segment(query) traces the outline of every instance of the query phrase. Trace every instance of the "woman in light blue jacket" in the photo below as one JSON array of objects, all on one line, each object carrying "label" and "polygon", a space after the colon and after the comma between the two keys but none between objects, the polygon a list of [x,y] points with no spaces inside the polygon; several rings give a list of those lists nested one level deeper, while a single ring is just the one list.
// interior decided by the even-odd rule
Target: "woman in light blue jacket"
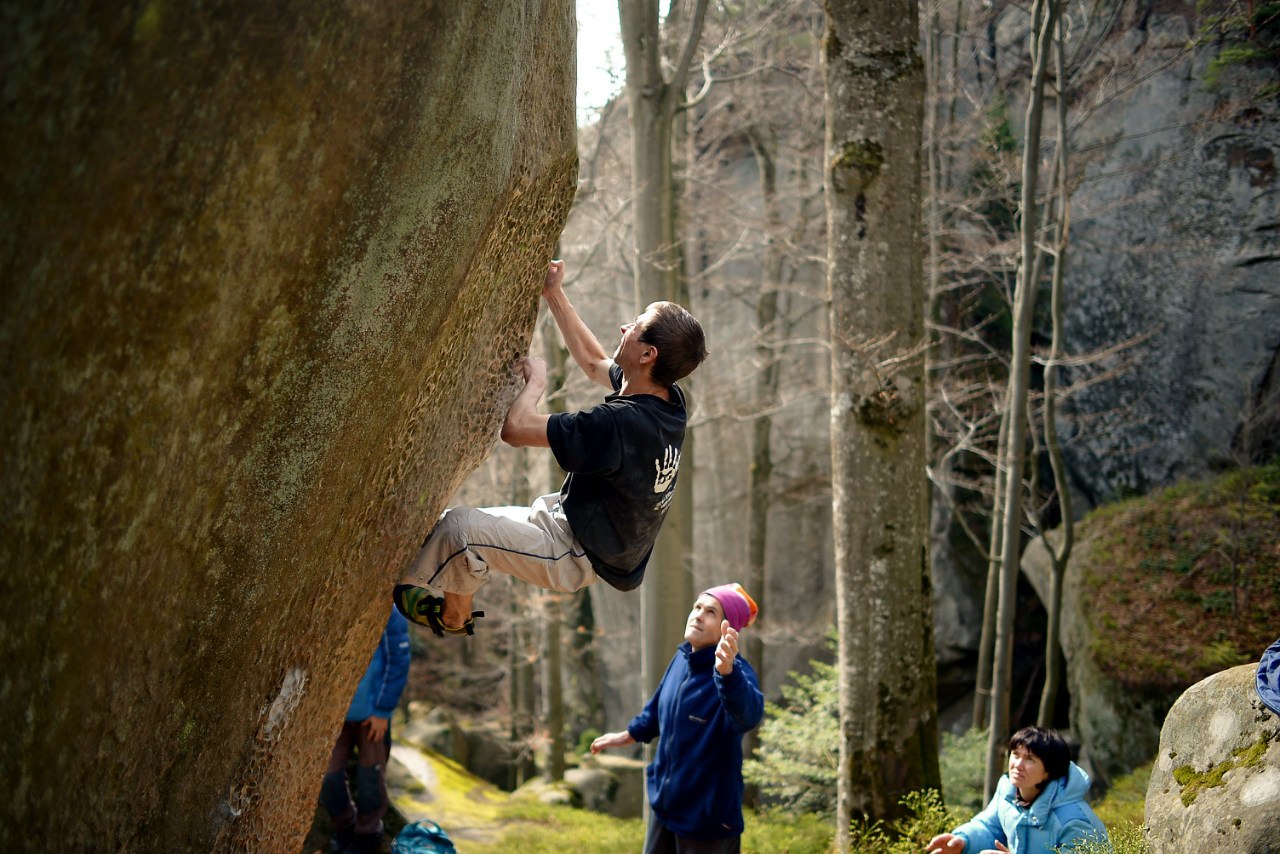
[{"label": "woman in light blue jacket", "polygon": [[1070,759],[1069,748],[1057,732],[1037,727],[1019,729],[1010,740],[1009,773],[1001,778],[993,799],[982,812],[950,833],[941,834],[929,842],[928,854],[987,854],[991,852],[1009,852],[1013,854],[1052,854],[1056,851],[1070,852],[1082,840],[1101,841],[1109,845],[1106,828],[1084,800],[1090,786],[1089,776]]}]

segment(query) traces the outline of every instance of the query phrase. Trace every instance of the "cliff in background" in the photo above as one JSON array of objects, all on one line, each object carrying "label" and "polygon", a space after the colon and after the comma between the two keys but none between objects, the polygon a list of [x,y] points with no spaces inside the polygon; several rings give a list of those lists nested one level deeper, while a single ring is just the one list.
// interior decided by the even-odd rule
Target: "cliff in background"
[{"label": "cliff in background", "polygon": [[[1059,411],[1077,512],[1275,454],[1280,427],[1280,213],[1275,177],[1280,135],[1273,62],[1221,63],[1230,41],[1200,35],[1222,10],[1198,8],[1192,0],[1110,0],[1069,7],[1074,87],[1069,95],[1073,192],[1066,290],[1067,350],[1076,357],[1132,341],[1127,348],[1066,371],[1077,392]],[[684,249],[693,275],[691,310],[708,322],[710,358],[688,384],[695,406],[695,586],[742,575],[747,562],[748,479],[757,406],[753,384],[762,364],[757,303],[771,239],[751,139],[772,139],[786,273],[776,337],[784,343],[778,399],[770,405],[774,450],[768,522],[768,580],[761,594],[767,689],[772,696],[788,670],[825,651],[821,633],[834,619],[827,409],[828,355],[813,343],[824,335],[822,200],[815,192],[822,154],[811,133],[822,126],[821,84],[798,85],[811,62],[805,40],[790,30],[774,61],[789,71],[767,79],[781,94],[719,81],[708,93],[702,122],[692,122]],[[968,31],[958,40],[956,126],[973,136],[948,140],[958,187],[969,179],[989,128],[979,120],[1004,99],[1011,151],[1020,151],[1029,61],[1027,7],[999,0],[963,8]],[[624,107],[601,124],[602,146],[583,133],[592,173],[565,235],[569,268],[591,261],[581,286],[621,304],[629,297],[629,271],[609,260],[627,252],[625,194],[629,188]],[[953,694],[969,690],[979,637],[986,566],[938,496],[932,533],[937,648],[943,681]],[[954,210],[943,238],[958,244],[971,238],[982,261],[1000,254],[1004,238],[991,223],[973,224],[983,196]],[[642,699],[627,655],[605,648],[606,696],[615,721]],[[606,591],[592,590],[593,603],[615,626],[628,616]],[[993,261],[977,278],[1011,282],[1011,270]],[[1035,344],[1049,343],[1046,286]],[[1051,104],[1044,134],[1047,173],[1055,134]],[[616,311],[590,319],[597,330],[616,320]],[[1009,168],[1007,189],[1015,200],[1016,168]],[[949,36],[939,48],[949,64],[953,46]],[[1206,79],[1220,65],[1216,88]]]},{"label": "cliff in background", "polygon": [[[1280,108],[1275,93],[1276,61],[1226,62],[1232,41],[1207,36],[1220,10],[1186,2],[1162,4],[1124,3],[1119,6],[1122,28],[1112,34],[1095,24],[1099,41],[1081,72],[1082,87],[1072,104],[1072,153],[1079,177],[1073,192],[1066,320],[1068,353],[1084,353],[1138,338],[1136,346],[1089,369],[1068,369],[1068,378],[1085,386],[1065,407],[1063,430],[1078,513],[1119,497],[1142,494],[1230,467],[1265,462],[1280,452],[1280,245]],[[1271,14],[1259,39],[1274,38],[1280,24]],[[1101,383],[1095,380],[1109,370],[1116,373]]]},{"label": "cliff in background", "polygon": [[[1069,166],[1073,178],[1064,295],[1065,352],[1090,357],[1065,366],[1063,386],[1076,386],[1059,409],[1059,426],[1077,518],[1102,505],[1275,456],[1280,426],[1280,209],[1276,165],[1280,158],[1280,112],[1274,92],[1275,61],[1225,62],[1231,41],[1212,30],[1222,10],[1182,0],[1155,4],[1130,0],[1114,0],[1071,17],[1070,51],[1078,64],[1068,102]],[[935,539],[934,564],[940,662],[968,657],[978,645],[985,563],[966,555],[969,545],[952,527],[949,537]],[[994,7],[982,72],[1009,86],[1009,130],[1021,140],[1028,68],[1027,10],[1009,3]],[[1042,317],[1033,344],[1048,350],[1048,287],[1041,291]],[[1056,121],[1046,110],[1045,145],[1056,139]],[[935,501],[935,515],[949,523],[950,509]]]},{"label": "cliff in background", "polygon": [[294,851],[301,843],[336,727],[387,615],[390,588],[447,498],[486,454],[513,390],[509,361],[528,345],[542,272],[573,199],[576,169],[573,87],[574,12],[570,2],[388,4],[228,3],[181,9],[158,1],[7,12],[0,56],[0,149],[7,167],[0,181],[0,468],[7,496],[0,514],[0,717],[9,791],[0,810],[0,825],[9,839],[49,838],[72,850]]}]

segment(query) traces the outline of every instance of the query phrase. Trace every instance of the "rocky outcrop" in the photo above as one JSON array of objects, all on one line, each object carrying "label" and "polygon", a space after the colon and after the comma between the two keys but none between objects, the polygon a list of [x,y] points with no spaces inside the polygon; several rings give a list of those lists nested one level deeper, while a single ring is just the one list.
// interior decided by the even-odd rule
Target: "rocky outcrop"
[{"label": "rocky outcrop", "polygon": [[516,791],[515,796],[537,799],[541,803],[556,805],[570,805],[608,814],[618,818],[641,818],[645,796],[645,762],[619,755],[584,756],[580,765],[566,769],[563,781],[554,784],[539,777],[524,784]]},{"label": "rocky outcrop", "polygon": [[[1119,494],[1140,494],[1229,465],[1266,461],[1280,432],[1280,204],[1276,169],[1280,156],[1280,118],[1275,99],[1257,96],[1275,77],[1270,63],[1228,65],[1215,89],[1206,82],[1208,69],[1226,47],[1220,40],[1195,44],[1198,28],[1210,22],[1189,3],[1151,4],[1116,2],[1120,33],[1081,52],[1090,59],[1078,77],[1085,85],[1074,100],[1073,157],[1081,177],[1072,198],[1066,317],[1067,352],[1080,354],[1134,341],[1131,347],[1092,366],[1068,370],[1068,382],[1114,373],[1110,379],[1081,388],[1064,408],[1063,437],[1080,513]],[[1102,34],[1084,34],[1085,45]]]},{"label": "rocky outcrop", "polygon": [[496,722],[489,721],[476,724],[458,717],[438,707],[424,711],[424,703],[414,702],[409,705],[409,721],[397,736],[406,744],[429,751],[456,762],[464,767],[472,774],[501,789],[509,791],[516,787],[519,777],[528,777],[534,773],[534,764],[525,744],[513,741]]},{"label": "rocky outcrop", "polygon": [[[1071,240],[1066,270],[1066,352],[1079,355],[1131,343],[1091,364],[1066,368],[1066,383],[1080,383],[1062,407],[1059,427],[1078,516],[1120,495],[1143,494],[1223,467],[1268,460],[1280,429],[1280,211],[1276,164],[1280,157],[1280,116],[1274,100],[1254,96],[1274,79],[1274,67],[1241,63],[1227,67],[1216,89],[1206,85],[1206,72],[1225,46],[1219,41],[1194,41],[1204,20],[1191,3],[1146,4],[1115,0],[1073,26],[1072,40],[1083,63],[1071,101],[1071,169],[1080,176],[1071,200]],[[1122,691],[1103,704],[1120,715],[1112,726],[1099,722],[1099,742],[1080,732],[1087,745],[1134,754],[1154,748],[1160,710],[1172,699],[1136,698]],[[1023,78],[1028,67],[1027,9],[1006,3],[991,32],[990,56],[1001,81]],[[934,585],[954,600],[936,605],[938,639],[966,635],[953,613],[981,613],[981,585],[943,576]],[[1074,676],[1091,693],[1091,702],[1075,697],[1080,708],[1091,708],[1104,690],[1085,664]],[[935,573],[951,573],[950,544],[935,533]],[[1121,718],[1136,722],[1143,734],[1123,747],[1113,741]],[[1015,96],[1009,110],[1012,132],[1020,134],[1025,104]],[[1056,132],[1047,124],[1046,141]]]},{"label": "rocky outcrop", "polygon": [[[1135,691],[1117,683],[1105,675],[1090,650],[1094,631],[1083,595],[1084,560],[1077,558],[1069,562],[1064,579],[1061,620],[1061,647],[1066,664],[1065,687],[1071,698],[1070,713],[1071,728],[1082,742],[1080,763],[1087,768],[1099,789],[1105,789],[1112,779],[1128,773],[1149,760],[1154,754],[1159,741],[1161,721],[1176,697],[1164,693]],[[1048,601],[1051,560],[1043,539],[1037,538],[1027,545],[1020,567],[1042,601]],[[1088,530],[1081,532],[1073,553],[1078,556],[1089,554],[1092,545]]]},{"label": "rocky outcrop", "polygon": [[0,715],[5,731],[0,757],[10,782],[0,813],[6,839],[51,838],[68,850],[297,851],[306,830],[324,760],[348,699],[387,615],[389,589],[444,502],[490,446],[512,389],[509,360],[528,345],[540,280],[575,190],[574,11],[569,1],[500,3],[269,4],[233,2],[214,5],[122,4],[33,5],[6,13],[1,60],[0,152],[7,166],[0,180],[0,464],[7,496],[0,518]]},{"label": "rocky outcrop", "polygon": [[626,756],[600,754],[593,756],[584,756],[580,767],[566,771],[565,780],[580,796],[584,807],[622,818],[636,818],[642,816],[646,782],[644,761]]},{"label": "rocky outcrop", "polygon": [[1186,851],[1231,854],[1271,854],[1280,850],[1276,829],[1280,826],[1280,720],[1262,704],[1253,685],[1257,665],[1243,665],[1211,676],[1188,689],[1169,712],[1161,732],[1159,752],[1147,790],[1145,817],[1152,854],[1179,854]]}]

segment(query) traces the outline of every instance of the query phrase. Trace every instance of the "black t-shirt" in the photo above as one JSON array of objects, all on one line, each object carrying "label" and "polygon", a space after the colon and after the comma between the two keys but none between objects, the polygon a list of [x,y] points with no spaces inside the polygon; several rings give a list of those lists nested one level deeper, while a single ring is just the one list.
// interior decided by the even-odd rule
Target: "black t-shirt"
[{"label": "black t-shirt", "polygon": [[580,412],[551,414],[547,430],[549,444],[559,465],[569,473],[561,489],[562,505],[575,536],[582,545],[598,575],[618,590],[632,590],[641,583],[648,558],[673,496],[687,416],[684,395],[677,385],[670,386],[671,402],[649,394],[620,396],[622,370],[615,364],[609,371],[614,391],[599,405]]}]

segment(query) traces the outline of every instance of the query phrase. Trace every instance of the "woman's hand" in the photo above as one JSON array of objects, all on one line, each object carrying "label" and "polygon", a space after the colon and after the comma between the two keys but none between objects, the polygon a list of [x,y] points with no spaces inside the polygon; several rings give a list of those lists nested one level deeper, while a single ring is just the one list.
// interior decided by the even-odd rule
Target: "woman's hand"
[{"label": "woman's hand", "polygon": [[965,840],[961,837],[948,833],[943,833],[932,838],[927,846],[927,854],[960,854],[965,846]]}]

